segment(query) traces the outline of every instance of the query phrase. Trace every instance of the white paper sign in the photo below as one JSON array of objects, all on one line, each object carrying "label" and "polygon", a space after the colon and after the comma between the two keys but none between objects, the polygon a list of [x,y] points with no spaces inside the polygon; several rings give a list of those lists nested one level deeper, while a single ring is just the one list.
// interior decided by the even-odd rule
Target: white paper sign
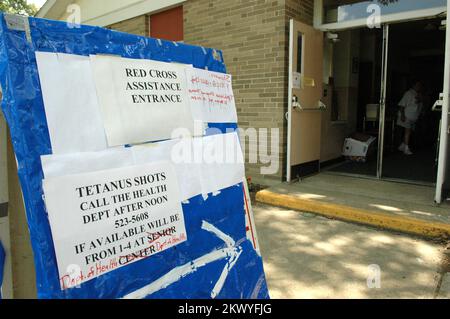
[{"label": "white paper sign", "polygon": [[53,237],[62,289],[72,288],[115,269],[146,258],[186,241],[187,237],[175,171],[170,163],[166,162],[157,163],[96,172],[45,179],[43,184],[46,204]]},{"label": "white paper sign", "polygon": [[78,152],[89,152],[107,149],[107,143],[102,119],[98,103],[89,57],[58,53],[36,52],[36,56],[47,122],[53,154],[64,154]]},{"label": "white paper sign", "polygon": [[81,153],[61,155],[46,155],[41,157],[42,166],[45,178],[49,178],[90,172],[125,167],[159,161],[167,161],[172,163],[175,169],[180,190],[180,196],[182,201],[188,200],[193,197],[202,194],[214,193],[219,190],[241,183],[245,175],[244,160],[237,133],[228,133],[190,139],[165,141],[126,148],[116,148],[98,152]]},{"label": "white paper sign", "polygon": [[208,123],[237,123],[237,117],[235,101],[232,86],[232,79],[231,75],[191,68],[186,70],[188,95],[191,109],[194,119]]},{"label": "white paper sign", "polygon": [[103,117],[106,134],[109,146],[114,146],[170,139],[174,130],[178,128],[185,128],[193,135],[194,122],[186,98],[186,77],[183,66],[149,60],[138,60],[107,56],[91,56],[91,60],[100,108]]}]

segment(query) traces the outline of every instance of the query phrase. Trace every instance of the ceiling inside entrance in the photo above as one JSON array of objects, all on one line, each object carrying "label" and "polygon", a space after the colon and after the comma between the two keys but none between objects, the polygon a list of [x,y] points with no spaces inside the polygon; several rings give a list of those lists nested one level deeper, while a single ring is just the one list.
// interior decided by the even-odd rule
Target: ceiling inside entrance
[{"label": "ceiling inside entrance", "polygon": [[442,19],[428,19],[418,21],[394,24],[390,25],[390,37],[392,37],[399,46],[405,46],[409,48],[412,55],[426,54],[427,51],[429,55],[443,55],[445,48],[445,31],[440,29]]}]

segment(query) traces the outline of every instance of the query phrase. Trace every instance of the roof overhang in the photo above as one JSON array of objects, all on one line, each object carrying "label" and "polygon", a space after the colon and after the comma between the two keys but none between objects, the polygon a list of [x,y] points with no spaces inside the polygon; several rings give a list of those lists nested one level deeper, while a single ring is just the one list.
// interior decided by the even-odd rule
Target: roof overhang
[{"label": "roof overhang", "polygon": [[[102,26],[106,26],[145,14],[156,13],[162,10],[166,10],[184,3],[187,0],[142,0],[138,1],[131,1],[131,3],[120,8],[109,8],[106,6],[101,14],[91,16],[84,11],[85,13],[81,19],[82,24]],[[72,0],[48,0],[37,13],[35,17],[58,20],[67,13],[67,7],[75,1]]]},{"label": "roof overhang", "polygon": [[65,13],[66,13],[67,7],[73,2],[70,0],[47,0],[35,16],[39,18],[44,18],[57,20],[58,19]]}]

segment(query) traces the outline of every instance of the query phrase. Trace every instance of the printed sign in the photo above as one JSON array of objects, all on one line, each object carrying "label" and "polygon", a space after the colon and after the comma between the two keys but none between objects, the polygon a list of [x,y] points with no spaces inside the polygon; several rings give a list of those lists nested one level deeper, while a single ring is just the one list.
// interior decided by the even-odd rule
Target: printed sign
[{"label": "printed sign", "polygon": [[106,56],[91,56],[91,60],[100,108],[103,118],[106,133],[109,146],[114,146],[170,139],[174,130],[178,128],[183,128],[193,133],[194,122],[186,98],[186,89],[185,66],[148,60],[137,60]]},{"label": "printed sign", "polygon": [[62,290],[72,288],[115,269],[146,258],[186,241],[187,237],[177,182],[173,165],[164,162],[150,164],[53,178],[44,180],[44,194],[54,241],[61,286]]},{"label": "printed sign", "polygon": [[232,79],[231,75],[197,69],[192,68],[186,69],[188,96],[191,109],[194,119],[209,123],[237,123],[237,117],[235,101],[232,86]]}]

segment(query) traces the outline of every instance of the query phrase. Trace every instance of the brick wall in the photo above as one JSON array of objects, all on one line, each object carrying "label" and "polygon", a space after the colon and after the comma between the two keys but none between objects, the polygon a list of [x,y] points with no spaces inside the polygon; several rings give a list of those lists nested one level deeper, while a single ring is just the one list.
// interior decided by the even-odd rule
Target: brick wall
[{"label": "brick wall", "polygon": [[312,25],[313,23],[314,0],[285,0],[286,4],[286,18],[288,21],[291,17],[301,22],[306,23]]},{"label": "brick wall", "polygon": [[236,97],[240,128],[269,128],[276,127],[280,128],[279,160],[280,170],[274,176],[260,176],[260,170],[261,164],[247,164],[247,175],[262,183],[266,178],[280,180],[285,176],[286,154],[286,139],[287,123],[284,116],[287,111],[288,58],[288,25],[290,17],[306,23],[313,24],[313,0],[260,0],[256,1],[240,0],[219,1],[199,0],[191,0],[184,4],[185,34],[185,41],[188,43],[217,48],[223,50],[228,70],[234,77],[234,90]]},{"label": "brick wall", "polygon": [[145,36],[149,36],[150,32],[149,16],[147,15],[144,15],[130,19],[108,26],[111,29],[120,31],[133,34]]},{"label": "brick wall", "polygon": [[[191,0],[184,4],[185,42],[223,50],[228,72],[233,75],[233,83],[239,119],[239,126],[244,129],[249,127],[260,128],[280,128],[280,170],[276,175],[264,177],[281,180],[282,176],[283,156],[285,151],[281,137],[285,135],[285,88],[286,83],[285,74],[285,35],[284,0],[260,0],[256,1],[240,0],[217,1],[201,0]],[[261,180],[260,171],[261,164],[247,164],[247,175],[252,177],[256,181]]]},{"label": "brick wall", "polygon": [[[239,126],[244,129],[249,128],[279,128],[279,152],[277,156],[279,163],[279,171],[273,175],[261,176],[260,167],[265,165],[261,163],[255,164],[246,164],[247,175],[252,177],[255,182],[265,183],[267,179],[274,180],[282,180],[285,174],[286,156],[286,141],[287,123],[284,116],[287,111],[288,54],[288,26],[290,17],[312,25],[313,17],[313,0],[229,0],[225,1],[213,0],[189,0],[183,4],[184,24],[184,39],[186,43],[219,49],[223,50],[228,72],[233,75],[233,83],[239,119]],[[111,29],[137,34],[149,34],[149,15],[139,17],[112,25]],[[247,144],[246,149],[248,158],[248,152],[251,147]]]}]

